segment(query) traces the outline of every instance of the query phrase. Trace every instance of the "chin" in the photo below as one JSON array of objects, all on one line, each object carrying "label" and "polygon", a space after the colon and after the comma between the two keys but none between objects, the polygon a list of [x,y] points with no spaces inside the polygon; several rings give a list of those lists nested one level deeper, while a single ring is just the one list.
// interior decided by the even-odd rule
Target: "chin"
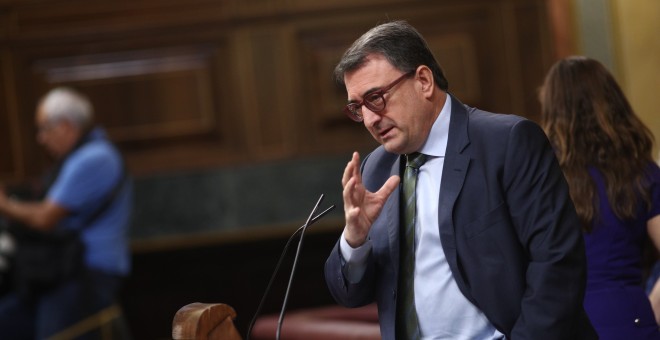
[{"label": "chin", "polygon": [[402,149],[397,145],[391,144],[393,143],[382,143],[383,146],[387,152],[397,154],[403,154]]}]

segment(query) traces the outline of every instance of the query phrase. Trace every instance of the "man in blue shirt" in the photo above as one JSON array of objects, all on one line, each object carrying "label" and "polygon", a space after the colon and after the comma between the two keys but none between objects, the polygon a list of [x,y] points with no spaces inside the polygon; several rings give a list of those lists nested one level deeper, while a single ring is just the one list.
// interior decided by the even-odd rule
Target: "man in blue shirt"
[{"label": "man in blue shirt", "polygon": [[127,232],[132,205],[132,189],[120,153],[108,140],[103,129],[94,125],[92,104],[82,95],[68,88],[58,88],[49,92],[39,103],[36,114],[37,136],[39,142],[58,161],[56,169],[42,199],[35,201],[17,201],[0,190],[0,215],[17,222],[28,228],[44,231],[71,229],[79,230],[85,249],[83,261],[84,271],[51,289],[28,296],[12,293],[0,300],[0,337],[11,339],[35,338],[40,339],[47,338],[89,315],[113,303],[122,280],[130,271],[130,256]]}]

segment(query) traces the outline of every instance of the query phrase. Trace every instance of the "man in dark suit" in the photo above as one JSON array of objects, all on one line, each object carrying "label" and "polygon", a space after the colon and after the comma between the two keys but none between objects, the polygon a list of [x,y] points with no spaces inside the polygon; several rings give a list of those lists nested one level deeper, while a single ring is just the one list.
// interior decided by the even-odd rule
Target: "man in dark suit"
[{"label": "man in dark suit", "polygon": [[348,49],[335,69],[336,79],[346,87],[349,101],[345,111],[350,118],[363,124],[381,145],[361,162],[356,152],[345,168],[342,180],[346,224],[343,234],[327,260],[325,274],[330,291],[338,303],[351,308],[377,302],[382,339],[597,339],[582,306],[586,276],[585,252],[578,221],[565,180],[543,131],[534,123],[518,116],[490,113],[465,106],[448,93],[448,83],[422,36],[405,21],[380,24],[363,35]]}]

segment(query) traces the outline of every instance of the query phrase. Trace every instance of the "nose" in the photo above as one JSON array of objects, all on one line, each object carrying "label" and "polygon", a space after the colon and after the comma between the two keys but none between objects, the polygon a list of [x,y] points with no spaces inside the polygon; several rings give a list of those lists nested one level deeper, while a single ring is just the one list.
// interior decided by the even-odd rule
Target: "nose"
[{"label": "nose", "polygon": [[362,106],[361,111],[364,123],[367,126],[372,126],[374,125],[381,120],[381,115],[372,111],[365,106]]}]

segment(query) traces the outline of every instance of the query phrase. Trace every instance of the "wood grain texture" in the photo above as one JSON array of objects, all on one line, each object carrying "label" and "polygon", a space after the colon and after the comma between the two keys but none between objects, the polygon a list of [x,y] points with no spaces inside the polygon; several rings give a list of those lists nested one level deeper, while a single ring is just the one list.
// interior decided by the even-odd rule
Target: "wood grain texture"
[{"label": "wood grain texture", "polygon": [[119,3],[112,1],[4,0],[0,2],[0,53],[2,57],[0,123],[6,126],[1,131],[0,180],[21,179],[38,173],[50,163],[34,140],[33,114],[38,98],[54,86],[72,86],[89,95],[96,106],[98,118],[125,155],[130,170],[137,175],[208,168],[316,156],[347,154],[354,150],[369,150],[376,144],[364,127],[345,118],[341,110],[346,102],[345,90],[336,86],[331,73],[346,48],[368,28],[387,20],[404,19],[412,23],[426,38],[449,79],[450,91],[467,104],[495,112],[513,113],[535,119],[539,116],[536,90],[555,54],[550,21],[547,17],[549,8],[546,0],[434,0],[271,1],[141,0]]},{"label": "wood grain texture", "polygon": [[228,305],[220,303],[211,304],[199,303],[191,303],[178,310],[173,319],[172,332],[172,339],[177,340],[191,339],[200,340],[241,340],[241,336],[233,325],[233,320],[236,316],[235,310]]}]

